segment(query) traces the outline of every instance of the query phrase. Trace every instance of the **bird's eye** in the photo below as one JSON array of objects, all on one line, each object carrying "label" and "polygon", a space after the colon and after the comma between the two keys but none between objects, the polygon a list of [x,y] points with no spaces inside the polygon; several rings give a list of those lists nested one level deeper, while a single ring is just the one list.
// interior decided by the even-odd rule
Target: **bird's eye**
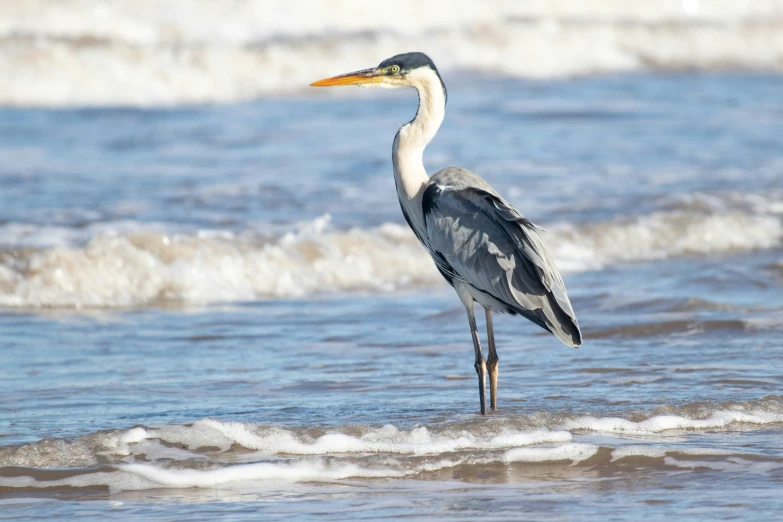
[{"label": "bird's eye", "polygon": [[390,71],[394,74],[398,73],[400,71],[400,67],[397,65],[393,65],[390,67]]}]

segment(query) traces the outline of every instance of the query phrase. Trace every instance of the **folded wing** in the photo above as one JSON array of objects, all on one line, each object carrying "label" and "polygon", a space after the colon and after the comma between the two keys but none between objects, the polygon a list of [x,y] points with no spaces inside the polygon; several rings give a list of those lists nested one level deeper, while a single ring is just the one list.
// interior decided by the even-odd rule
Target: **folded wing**
[{"label": "folded wing", "polygon": [[536,227],[496,193],[483,179],[464,169],[448,168],[432,176],[423,196],[422,203],[427,235],[427,246],[440,271],[451,282],[456,279],[466,282],[475,293],[476,300],[483,304],[488,304],[496,311],[522,315],[551,332],[569,346],[579,346],[582,341],[579,327],[562,279],[550,254],[536,232]]}]

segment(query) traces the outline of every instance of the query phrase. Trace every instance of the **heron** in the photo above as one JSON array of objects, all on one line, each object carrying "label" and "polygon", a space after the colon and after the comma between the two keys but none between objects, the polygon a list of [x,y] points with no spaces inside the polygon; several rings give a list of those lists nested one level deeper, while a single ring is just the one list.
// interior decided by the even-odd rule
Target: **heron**
[{"label": "heron", "polygon": [[[553,334],[567,346],[578,347],[582,344],[581,332],[562,278],[550,253],[538,235],[539,228],[497,193],[484,179],[464,168],[450,166],[429,177],[423,165],[423,152],[440,128],[445,115],[447,89],[434,62],[423,52],[410,52],[388,58],[377,66],[319,80],[310,85],[317,87],[355,85],[362,87],[394,88],[411,87],[417,91],[419,104],[414,118],[400,127],[393,140],[392,163],[396,189],[403,216],[417,238],[430,255],[440,273],[454,289],[466,310],[473,344],[479,387],[480,413],[486,415],[486,381],[489,376],[491,409],[496,411],[499,360],[494,339],[492,312],[522,316]],[[488,356],[484,359],[475,317],[474,302],[484,308],[487,332]]]}]

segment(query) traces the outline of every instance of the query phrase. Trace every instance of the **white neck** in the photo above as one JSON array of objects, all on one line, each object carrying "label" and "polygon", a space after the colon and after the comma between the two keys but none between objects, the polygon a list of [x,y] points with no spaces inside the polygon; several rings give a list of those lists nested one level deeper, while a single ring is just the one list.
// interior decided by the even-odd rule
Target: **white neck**
[{"label": "white neck", "polygon": [[424,225],[421,207],[421,195],[429,179],[423,165],[423,151],[438,131],[445,115],[445,107],[446,99],[441,82],[437,74],[430,69],[421,69],[409,73],[406,78],[417,91],[419,98],[419,107],[414,119],[401,127],[394,140],[392,153],[395,179],[399,199],[404,212],[408,215],[417,234],[422,233]]}]

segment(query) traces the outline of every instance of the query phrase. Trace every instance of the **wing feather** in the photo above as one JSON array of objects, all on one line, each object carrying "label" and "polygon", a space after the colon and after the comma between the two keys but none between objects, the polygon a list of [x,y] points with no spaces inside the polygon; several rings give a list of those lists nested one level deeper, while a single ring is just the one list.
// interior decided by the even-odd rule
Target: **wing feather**
[{"label": "wing feather", "polygon": [[507,311],[521,314],[553,333],[565,343],[574,346],[581,344],[581,334],[562,279],[550,254],[537,234],[536,226],[492,190],[481,178],[461,169],[455,174],[448,169],[433,176],[425,190],[422,202],[427,236],[426,245],[442,272],[446,270],[452,277],[466,282],[481,294],[490,296],[507,307]]}]

